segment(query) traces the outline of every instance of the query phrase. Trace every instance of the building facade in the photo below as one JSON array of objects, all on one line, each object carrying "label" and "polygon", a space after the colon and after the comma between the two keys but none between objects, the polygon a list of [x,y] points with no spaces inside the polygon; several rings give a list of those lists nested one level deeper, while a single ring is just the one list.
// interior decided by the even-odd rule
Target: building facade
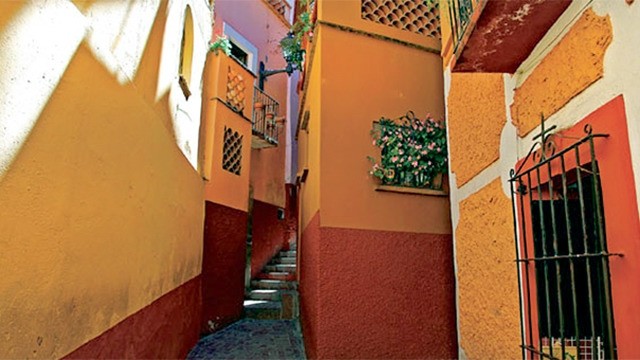
[{"label": "building facade", "polygon": [[203,281],[203,332],[215,331],[242,317],[245,288],[251,278],[255,277],[275,254],[295,240],[295,188],[286,183],[286,165],[295,154],[289,127],[294,125],[298,114],[290,110],[296,104],[295,82],[285,72],[262,78],[261,71],[285,68],[286,64],[281,52],[279,42],[289,30],[293,16],[292,4],[285,1],[243,1],[221,0],[216,2],[212,42],[224,36],[232,45],[229,56],[220,51],[210,53],[203,81],[209,91],[205,93],[203,105],[206,122],[204,153],[212,156],[205,159],[205,176],[208,180],[205,190],[206,209],[204,234]]},{"label": "building facade", "polygon": [[301,317],[307,355],[312,358],[451,358],[456,352],[454,298],[451,237],[447,192],[384,185],[368,173],[373,170],[368,156],[380,159],[380,149],[372,143],[372,132],[381,118],[395,119],[409,113],[411,119],[422,119],[430,113],[436,119],[444,118],[443,83],[441,68],[438,9],[420,1],[387,1],[381,6],[379,2],[354,0],[342,1],[318,0],[303,8],[314,22],[313,32],[306,36],[306,67],[300,86],[302,93],[300,110],[298,172],[300,210],[299,275],[301,298]]},{"label": "building facade", "polygon": [[634,358],[640,356],[634,334],[640,325],[640,320],[631,309],[640,289],[637,283],[640,224],[638,217],[638,197],[640,174],[640,109],[637,104],[640,68],[626,59],[640,43],[634,23],[640,14],[638,1],[476,1],[452,0],[441,2],[443,13],[443,49],[450,169],[451,208],[456,268],[456,295],[459,356],[463,358],[539,358],[542,354],[559,358]]},{"label": "building facade", "polygon": [[198,339],[200,320],[200,294],[203,224],[203,191],[199,149],[202,86],[200,80],[211,35],[212,5],[206,1],[0,1],[0,62],[3,68],[0,80],[1,113],[0,120],[0,274],[0,358],[183,357]]}]

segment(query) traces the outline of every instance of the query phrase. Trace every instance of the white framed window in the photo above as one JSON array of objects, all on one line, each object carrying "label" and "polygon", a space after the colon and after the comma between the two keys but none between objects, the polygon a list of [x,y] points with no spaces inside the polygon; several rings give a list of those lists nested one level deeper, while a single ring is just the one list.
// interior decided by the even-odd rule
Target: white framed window
[{"label": "white framed window", "polygon": [[232,49],[231,52],[233,56],[255,74],[258,72],[258,48],[254,45],[226,22],[223,25],[223,32],[229,39],[232,45]]}]

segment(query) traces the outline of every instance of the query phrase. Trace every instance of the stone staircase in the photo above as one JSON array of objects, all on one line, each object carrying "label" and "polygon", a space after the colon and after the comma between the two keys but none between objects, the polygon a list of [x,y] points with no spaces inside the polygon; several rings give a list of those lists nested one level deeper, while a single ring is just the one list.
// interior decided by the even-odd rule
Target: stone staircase
[{"label": "stone staircase", "polygon": [[299,311],[299,306],[296,277],[296,257],[297,251],[295,243],[289,245],[289,249],[281,251],[264,267],[262,271],[255,279],[251,281],[251,288],[245,293],[244,310],[244,316],[247,318],[260,319],[294,319],[298,317]]}]

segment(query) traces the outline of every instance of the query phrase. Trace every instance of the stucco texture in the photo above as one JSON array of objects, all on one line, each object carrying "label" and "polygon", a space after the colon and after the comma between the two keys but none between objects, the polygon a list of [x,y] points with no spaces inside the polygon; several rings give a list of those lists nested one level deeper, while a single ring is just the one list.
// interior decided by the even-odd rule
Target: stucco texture
[{"label": "stucco texture", "polygon": [[[49,79],[51,72],[38,73],[31,82],[33,99],[17,93],[12,101],[20,101],[26,111],[39,89],[51,86],[51,93],[7,170],[0,175],[0,358],[60,358],[200,274],[202,250],[203,186],[200,177],[176,144],[167,92],[156,97],[158,77],[166,18],[164,10],[159,10],[147,41],[133,82],[120,82],[96,55],[87,41],[82,41],[69,57],[60,81],[52,85]],[[67,2],[25,2],[26,6],[37,5],[45,12],[60,4],[74,6]],[[10,87],[19,80],[0,77],[0,88]],[[173,340],[190,342],[193,334],[175,333]],[[192,309],[182,309],[173,316],[188,318],[193,315]],[[23,44],[13,45],[10,40],[6,45],[15,53]],[[33,13],[17,12],[16,22]],[[4,154],[6,142],[0,142],[0,154]],[[122,353],[111,353],[113,357],[125,357],[124,348]],[[47,53],[37,60],[48,63]],[[15,126],[11,121],[2,125]]]},{"label": "stucco texture", "polygon": [[457,187],[462,186],[499,158],[500,136],[506,122],[503,74],[459,73],[453,73],[451,77],[451,87],[448,99],[448,113],[447,122],[449,134],[450,158],[451,171],[456,174]]},{"label": "stucco texture", "polygon": [[258,275],[262,269],[271,259],[275,255],[281,250],[287,241],[287,223],[283,220],[278,219],[278,207],[254,199],[252,211],[252,235],[251,258],[251,274],[252,278]]},{"label": "stucco texture", "polygon": [[212,332],[239,319],[242,314],[244,295],[246,256],[246,235],[248,214],[243,211],[207,201],[206,205],[202,267],[202,333]]},{"label": "stucco texture", "polygon": [[[308,137],[320,138],[320,207],[322,215],[322,226],[389,231],[404,231],[422,233],[451,234],[451,229],[448,197],[421,196],[375,191],[379,181],[370,176],[371,162],[367,160],[367,156],[379,157],[380,149],[372,145],[371,132],[374,122],[383,117],[395,118],[412,111],[423,120],[428,113],[437,120],[444,117],[443,80],[441,58],[435,54],[390,42],[346,32],[322,25],[322,37],[318,46],[322,46],[321,70],[314,61],[312,72],[320,71],[318,80],[312,76],[311,80],[320,82],[321,100],[321,120],[318,131],[312,128]],[[310,177],[318,168],[310,168]],[[310,120],[310,126],[315,126],[313,116]],[[350,56],[334,56],[346,53]]]},{"label": "stucco texture", "polygon": [[516,266],[513,260],[515,259],[513,223],[510,200],[503,192],[499,178],[460,203],[460,220],[455,232],[456,260],[457,264],[460,346],[468,359],[514,359],[521,357],[520,344],[520,331]]},{"label": "stucco texture", "polygon": [[[243,37],[257,48],[258,52],[255,56],[258,60],[264,62],[266,69],[283,69],[287,65],[280,52],[278,41],[285,36],[289,28],[288,24],[272,10],[268,2],[256,1],[217,0],[215,6],[214,33],[222,34],[224,26],[230,26],[240,33]],[[257,200],[281,207],[285,207],[285,185],[284,181],[286,149],[286,127],[282,123],[278,125],[278,146],[260,149],[251,149],[251,169],[250,180],[253,191],[253,197]],[[279,102],[279,113],[275,116],[284,118],[287,114],[288,99],[287,94],[289,78],[286,74],[278,74],[266,78],[264,92]],[[245,112],[246,116],[251,117],[252,105]],[[247,91],[253,91],[253,86],[249,86]],[[258,69],[252,69],[256,75]],[[295,113],[297,108],[290,112]]]},{"label": "stucco texture", "polygon": [[308,354],[313,357],[333,359],[352,359],[451,358],[456,357],[455,313],[453,267],[451,235],[382,231],[320,227],[313,220],[303,235],[302,252],[304,261],[310,260],[312,265],[303,265],[301,276],[303,322],[305,326],[305,334],[311,334],[310,339],[306,341]]},{"label": "stucco texture", "polygon": [[554,114],[573,98],[603,76],[604,70],[604,57],[607,49],[612,40],[613,32],[609,16],[600,17],[591,9],[587,9],[564,37],[539,64],[520,87],[515,92],[514,101],[511,107],[512,118],[520,136],[526,135],[540,123],[541,113],[546,118]]},{"label": "stucco texture", "polygon": [[[98,337],[89,342],[65,357],[65,359],[115,359],[119,358],[138,359],[154,359],[185,358],[189,351],[198,342],[200,331],[201,289],[200,277],[198,276],[159,298],[148,306],[130,316]],[[174,336],[180,332],[181,337]]]}]

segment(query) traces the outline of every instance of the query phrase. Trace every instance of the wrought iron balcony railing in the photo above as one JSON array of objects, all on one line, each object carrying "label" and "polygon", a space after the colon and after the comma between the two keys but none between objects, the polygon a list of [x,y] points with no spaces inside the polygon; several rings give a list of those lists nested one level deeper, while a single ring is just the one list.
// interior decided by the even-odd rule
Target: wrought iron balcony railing
[{"label": "wrought iron balcony railing", "polygon": [[474,10],[474,0],[448,0],[449,15],[451,27],[451,32],[454,43],[454,52],[456,52],[461,41],[465,34]]},{"label": "wrought iron balcony railing", "polygon": [[269,147],[278,145],[278,128],[276,120],[279,112],[279,103],[274,99],[256,87],[254,89],[254,104],[252,120],[253,147],[258,148]]}]

